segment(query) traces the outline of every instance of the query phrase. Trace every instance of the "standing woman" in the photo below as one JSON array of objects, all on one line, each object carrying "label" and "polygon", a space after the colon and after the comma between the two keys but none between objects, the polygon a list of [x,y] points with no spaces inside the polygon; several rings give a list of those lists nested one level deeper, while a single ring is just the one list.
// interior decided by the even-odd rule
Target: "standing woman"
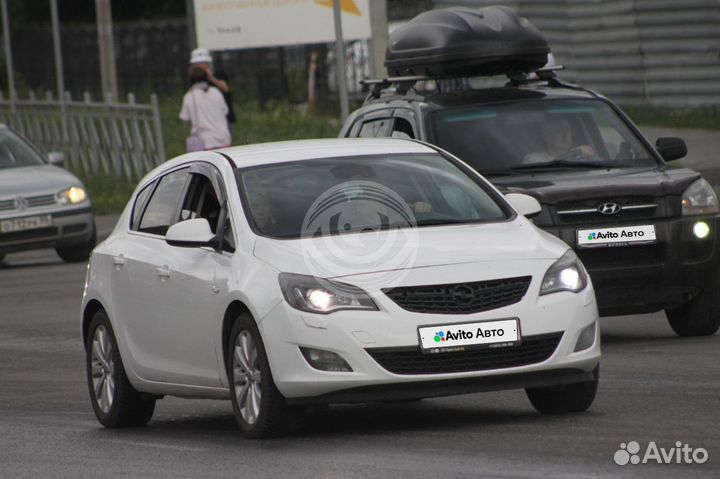
[{"label": "standing woman", "polygon": [[209,85],[206,69],[196,66],[192,66],[189,72],[190,88],[184,96],[179,117],[184,121],[191,122],[191,134],[186,141],[187,151],[207,150],[229,146],[231,142],[231,138],[227,120],[228,108],[221,92],[215,87]]}]

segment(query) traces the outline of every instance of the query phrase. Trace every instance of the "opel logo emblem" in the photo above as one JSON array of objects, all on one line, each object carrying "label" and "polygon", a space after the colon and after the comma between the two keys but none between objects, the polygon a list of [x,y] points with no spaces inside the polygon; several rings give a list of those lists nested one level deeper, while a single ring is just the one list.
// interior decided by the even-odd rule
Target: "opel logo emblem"
[{"label": "opel logo emblem", "polygon": [[459,303],[465,304],[470,303],[474,300],[475,296],[473,289],[466,285],[459,285],[451,288],[450,293],[453,299]]},{"label": "opel logo emblem", "polygon": [[23,197],[22,196],[18,196],[13,201],[15,209],[22,210],[23,210],[27,209],[29,205],[27,200]]},{"label": "opel logo emblem", "polygon": [[597,209],[599,213],[606,215],[612,215],[616,214],[620,212],[623,206],[613,202],[603,203],[603,204],[599,205]]}]

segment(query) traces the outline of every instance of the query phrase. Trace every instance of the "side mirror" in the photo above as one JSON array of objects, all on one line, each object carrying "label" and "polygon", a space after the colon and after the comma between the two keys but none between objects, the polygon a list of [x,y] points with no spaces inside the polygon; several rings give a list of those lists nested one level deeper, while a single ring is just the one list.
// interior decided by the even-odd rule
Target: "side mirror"
[{"label": "side mirror", "polygon": [[171,226],[167,231],[165,239],[168,244],[172,246],[185,247],[216,247],[216,239],[210,228],[208,221],[204,218],[196,218],[177,223]]},{"label": "side mirror", "polygon": [[670,137],[661,137],[656,140],[656,148],[665,161],[671,161],[685,157],[687,153],[687,148],[684,140],[680,138]]},{"label": "side mirror", "polygon": [[65,161],[64,154],[61,152],[49,152],[47,155],[48,160],[50,164],[56,166],[61,167],[63,166]]},{"label": "side mirror", "polygon": [[509,193],[504,196],[518,212],[524,216],[530,218],[539,214],[542,210],[540,203],[533,197],[525,194],[515,193]]}]

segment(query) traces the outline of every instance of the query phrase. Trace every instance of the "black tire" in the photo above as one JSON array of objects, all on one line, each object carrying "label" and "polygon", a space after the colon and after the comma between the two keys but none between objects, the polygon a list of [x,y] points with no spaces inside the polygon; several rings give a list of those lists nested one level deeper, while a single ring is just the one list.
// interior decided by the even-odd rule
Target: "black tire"
[{"label": "black tire", "polygon": [[[243,313],[238,316],[229,335],[226,354],[226,361],[231,393],[232,405],[238,425],[244,436],[251,438],[275,437],[284,433],[287,425],[289,409],[286,404],[285,399],[275,386],[263,342],[255,321],[249,313]],[[250,359],[248,363],[251,369],[251,374],[240,375],[245,369],[236,355],[242,353],[243,347],[235,345],[244,338],[252,338],[256,353]],[[250,401],[241,391],[259,391],[261,394],[256,414],[249,410],[256,402],[248,404],[244,401]],[[259,386],[251,379],[256,377],[259,372]],[[247,385],[247,390],[242,386]]]},{"label": "black tire", "polygon": [[93,222],[91,238],[87,242],[80,244],[55,248],[57,254],[62,260],[68,263],[87,262],[92,251],[95,248],[97,239],[96,236],[96,228],[94,222]]},{"label": "black tire", "polygon": [[670,325],[674,332],[679,336],[683,337],[706,336],[715,334],[720,328],[720,287],[700,294],[688,302],[678,308],[665,310]]},{"label": "black tire", "polygon": [[543,414],[558,414],[582,412],[588,409],[594,401],[598,387],[599,377],[599,365],[593,371],[593,381],[564,385],[534,388],[527,388],[526,393],[530,401],[537,411]]},{"label": "black tire", "polygon": [[0,264],[3,261],[6,255],[4,253],[0,253]]},{"label": "black tire", "polygon": [[[101,309],[94,316],[91,322],[86,343],[86,365],[87,379],[91,402],[96,416],[100,423],[107,428],[135,427],[145,425],[152,417],[156,401],[154,397],[141,393],[134,389],[128,379],[125,371],[111,324],[105,312]],[[110,398],[110,404],[101,405],[101,400],[99,394],[94,386],[94,379],[99,379],[97,376],[98,370],[109,371],[114,379],[114,389],[105,396]],[[106,334],[105,353],[113,361],[104,363],[97,359],[98,355],[92,356],[97,330],[101,330]],[[96,377],[93,376],[93,370],[96,370]],[[98,348],[102,341],[98,339]],[[111,349],[107,352],[108,344]]]}]

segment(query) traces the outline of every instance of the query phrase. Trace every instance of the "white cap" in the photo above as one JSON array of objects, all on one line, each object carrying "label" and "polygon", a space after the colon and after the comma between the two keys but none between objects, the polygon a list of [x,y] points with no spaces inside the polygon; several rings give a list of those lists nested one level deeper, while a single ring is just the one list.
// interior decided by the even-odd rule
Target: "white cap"
[{"label": "white cap", "polygon": [[209,51],[203,48],[196,48],[191,53],[190,64],[207,63],[212,63],[212,58]]}]

